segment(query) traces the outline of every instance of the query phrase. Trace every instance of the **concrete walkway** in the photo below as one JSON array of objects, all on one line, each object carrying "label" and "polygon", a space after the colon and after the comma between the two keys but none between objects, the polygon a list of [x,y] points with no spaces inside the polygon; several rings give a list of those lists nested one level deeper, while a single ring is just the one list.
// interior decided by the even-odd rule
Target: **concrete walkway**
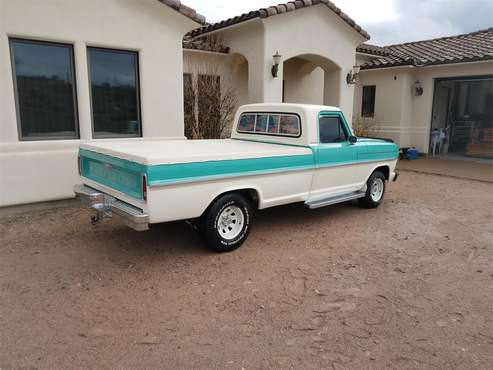
[{"label": "concrete walkway", "polygon": [[412,171],[422,173],[441,175],[459,178],[469,179],[493,183],[493,165],[488,163],[472,161],[448,160],[444,159],[424,158],[419,158],[416,160],[400,160],[398,164],[399,170],[406,171]]}]

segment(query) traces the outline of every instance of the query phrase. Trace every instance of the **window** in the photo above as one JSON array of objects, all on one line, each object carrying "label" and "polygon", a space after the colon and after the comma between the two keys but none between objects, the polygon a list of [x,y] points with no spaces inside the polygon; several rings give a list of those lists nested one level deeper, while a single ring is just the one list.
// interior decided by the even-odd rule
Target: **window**
[{"label": "window", "polygon": [[243,113],[240,117],[237,131],[241,133],[252,133],[268,135],[299,137],[301,134],[301,126],[299,117],[294,114],[266,113]]},{"label": "window", "polygon": [[19,130],[19,139],[24,140],[65,139],[75,139],[79,138],[76,100],[73,49],[71,45],[16,39],[10,39],[11,56]]},{"label": "window", "polygon": [[109,137],[137,137],[142,136],[140,110],[138,56],[137,52],[115,50],[89,47],[88,53],[90,81],[92,104],[93,134],[94,138]]},{"label": "window", "polygon": [[371,85],[373,86],[363,86],[362,95],[362,107],[361,116],[364,117],[373,117],[374,115],[375,107],[376,85]]},{"label": "window", "polygon": [[341,121],[339,117],[322,116],[319,121],[320,143],[336,143],[343,142],[347,141],[347,137],[343,126]]}]

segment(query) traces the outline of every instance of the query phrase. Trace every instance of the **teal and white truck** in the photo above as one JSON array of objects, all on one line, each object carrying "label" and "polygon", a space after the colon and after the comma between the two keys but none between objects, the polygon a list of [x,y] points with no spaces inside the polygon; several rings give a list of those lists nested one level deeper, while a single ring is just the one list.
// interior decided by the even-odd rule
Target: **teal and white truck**
[{"label": "teal and white truck", "polygon": [[398,145],[385,140],[355,137],[340,108],[326,106],[281,103],[277,104],[254,104],[241,106],[236,114],[230,139],[213,140],[153,140],[92,142],[80,144],[79,169],[82,184],[74,187],[77,197],[96,211],[93,222],[115,215],[135,230],[147,230],[150,224],[179,220],[191,220],[208,246],[217,252],[233,251],[244,242],[250,231],[256,210],[290,203],[301,202],[311,209],[356,199],[365,208],[375,208],[383,201],[386,184],[397,179],[398,174],[395,170],[399,152]]}]

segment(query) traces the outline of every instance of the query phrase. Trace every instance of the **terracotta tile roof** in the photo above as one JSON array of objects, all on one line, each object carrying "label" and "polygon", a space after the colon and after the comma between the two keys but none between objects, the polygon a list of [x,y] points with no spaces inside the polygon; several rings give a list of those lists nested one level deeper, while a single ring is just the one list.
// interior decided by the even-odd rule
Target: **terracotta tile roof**
[{"label": "terracotta tile roof", "polygon": [[357,47],[357,52],[362,53],[374,55],[388,56],[391,53],[383,47],[371,44],[365,43],[363,43]]},{"label": "terracotta tile roof", "polygon": [[381,47],[375,47],[374,45],[362,44],[357,48],[357,52],[367,53],[378,57],[363,65],[361,69],[371,69],[405,65],[420,66],[478,61],[493,59],[493,27],[490,28],[465,34],[428,40],[398,44]]},{"label": "terracotta tile roof", "polygon": [[286,3],[256,10],[216,23],[206,25],[200,28],[193,30],[188,34],[190,37],[194,37],[215,31],[220,29],[238,24],[256,18],[265,18],[277,15],[320,4],[324,4],[337,15],[366,39],[370,38],[369,34],[364,30],[329,0],[298,0],[296,1],[290,1]]},{"label": "terracotta tile roof", "polygon": [[194,50],[222,53],[226,54],[229,53],[229,48],[221,44],[219,40],[214,38],[205,36],[200,38],[193,39],[189,36],[185,36],[183,40],[183,49]]},{"label": "terracotta tile roof", "polygon": [[181,1],[177,0],[157,0],[164,4],[170,7],[191,19],[198,23],[204,25],[207,23],[205,17],[198,13],[193,9],[181,3]]}]

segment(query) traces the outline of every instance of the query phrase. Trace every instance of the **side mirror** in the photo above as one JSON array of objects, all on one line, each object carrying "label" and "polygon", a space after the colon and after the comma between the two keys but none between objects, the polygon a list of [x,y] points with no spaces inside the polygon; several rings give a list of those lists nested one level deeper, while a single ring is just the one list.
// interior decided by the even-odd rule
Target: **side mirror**
[{"label": "side mirror", "polygon": [[355,136],[350,136],[349,139],[349,143],[351,144],[355,144],[357,141],[357,137]]}]

